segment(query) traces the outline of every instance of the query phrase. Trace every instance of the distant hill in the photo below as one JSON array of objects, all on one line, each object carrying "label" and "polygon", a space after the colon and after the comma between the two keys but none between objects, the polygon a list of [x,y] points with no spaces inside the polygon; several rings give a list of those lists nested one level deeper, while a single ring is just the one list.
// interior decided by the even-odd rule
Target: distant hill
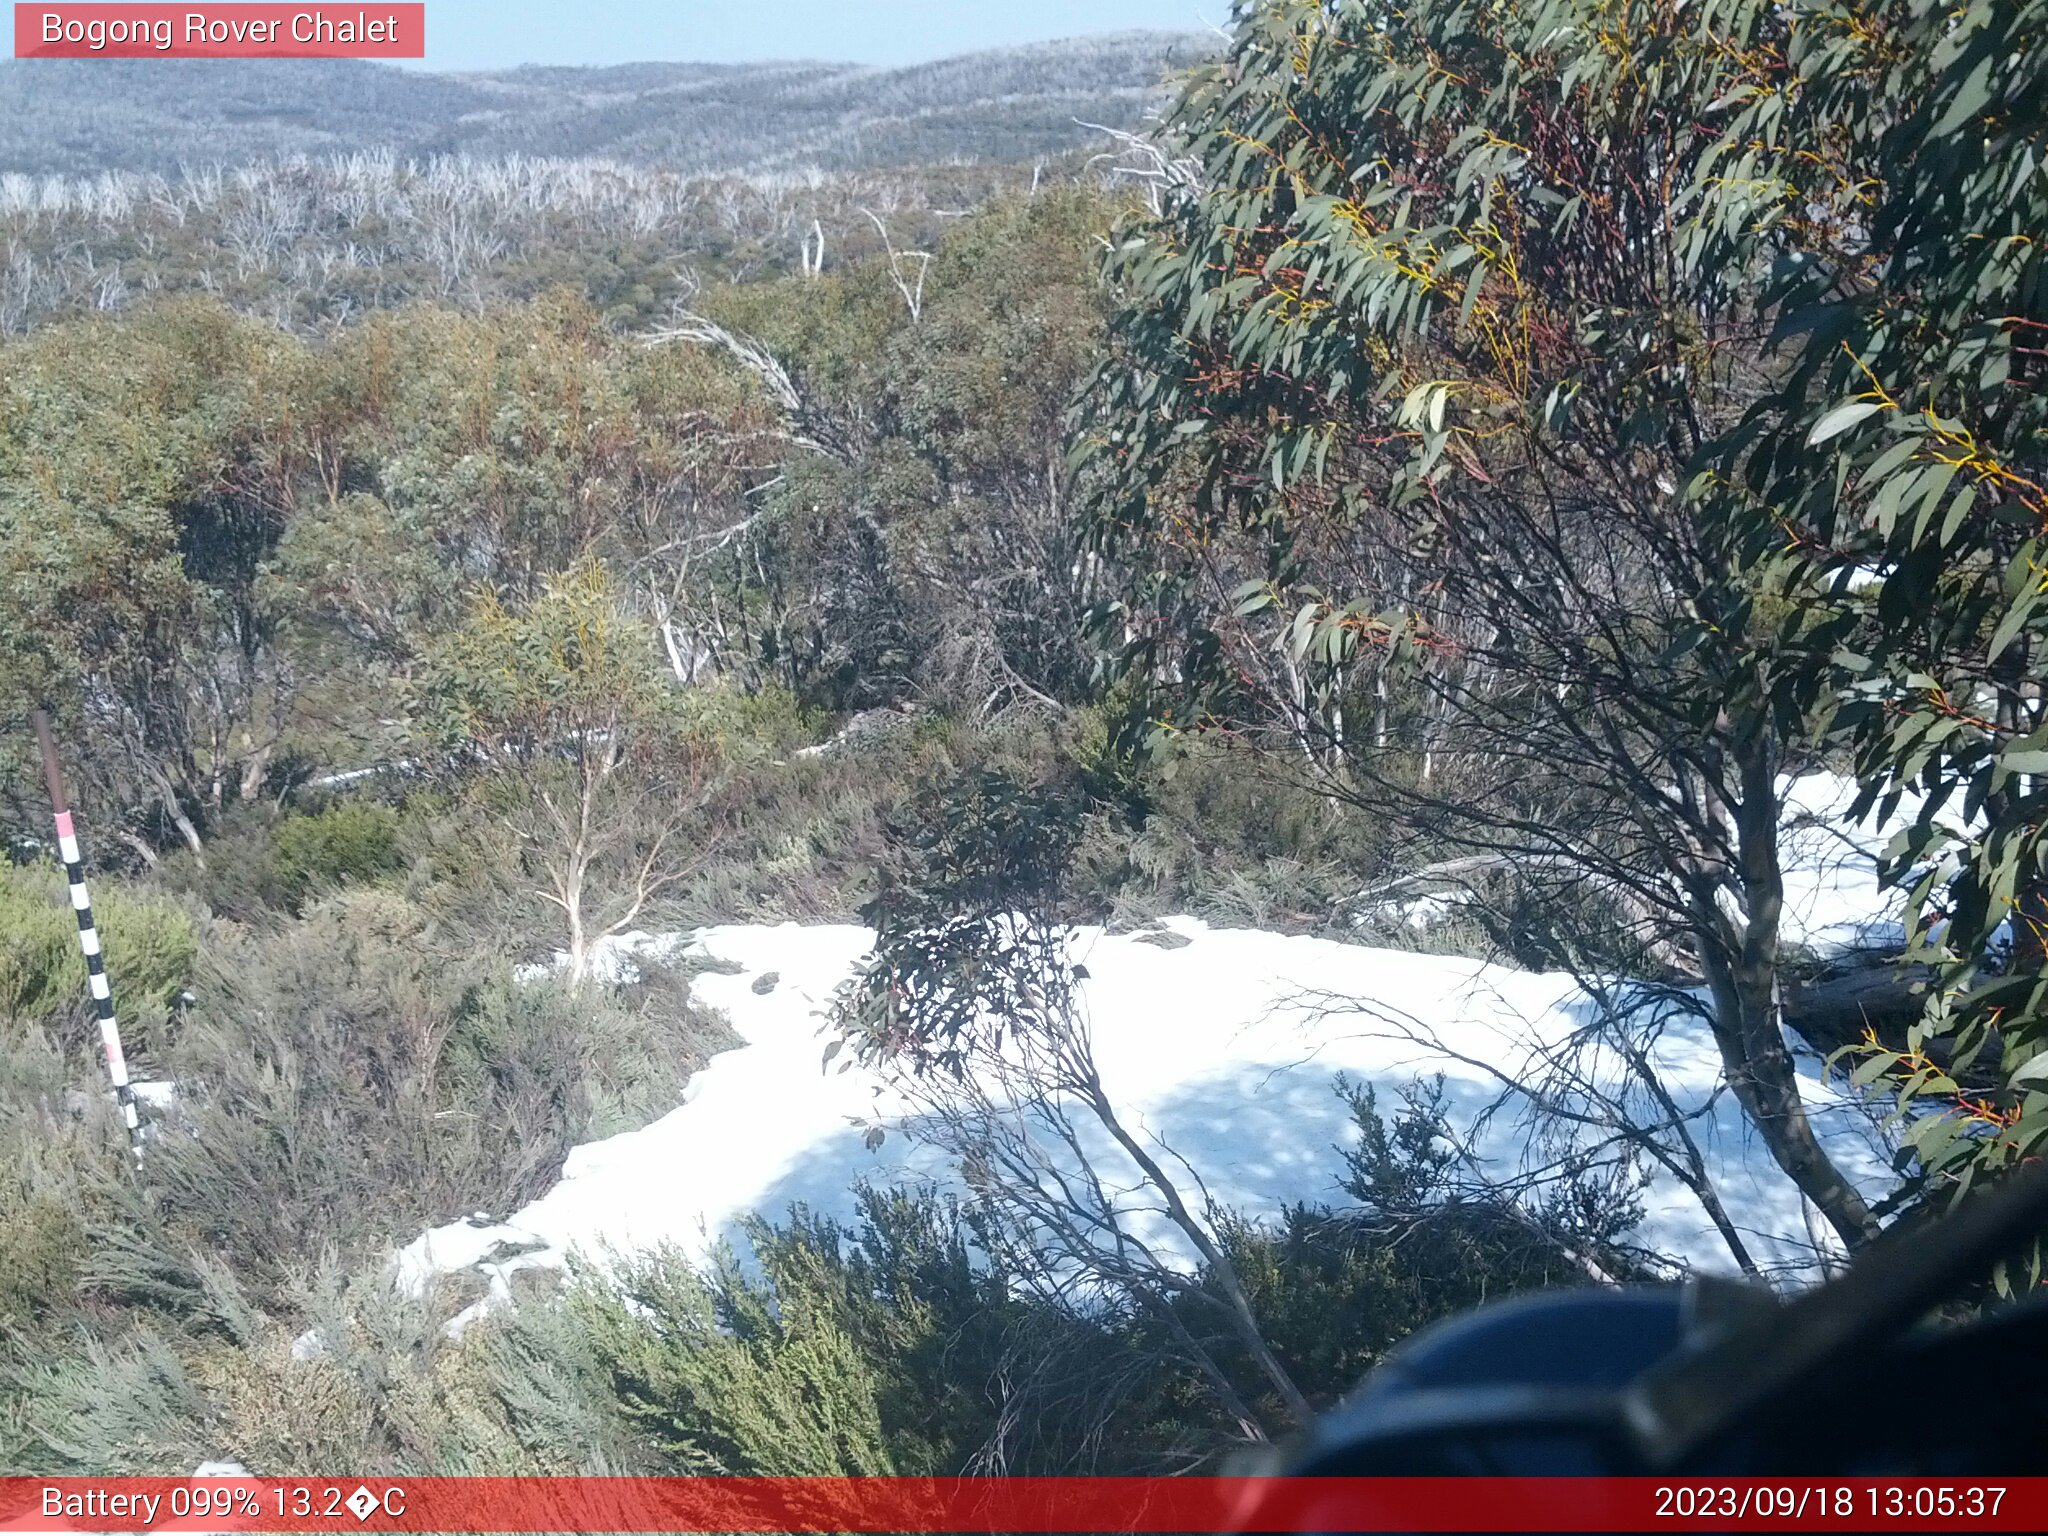
[{"label": "distant hill", "polygon": [[1210,51],[1215,39],[1199,33],[1133,32],[1000,49],[904,68],[785,62],[742,65],[648,63],[602,68],[528,67],[505,72],[440,75],[361,61],[17,60],[0,62],[0,172],[150,171],[372,149],[412,156],[451,153],[601,157],[691,171],[863,169],[964,160],[1018,162],[1058,154],[1091,140],[1075,119],[1132,128],[1167,97],[1163,81]]}]

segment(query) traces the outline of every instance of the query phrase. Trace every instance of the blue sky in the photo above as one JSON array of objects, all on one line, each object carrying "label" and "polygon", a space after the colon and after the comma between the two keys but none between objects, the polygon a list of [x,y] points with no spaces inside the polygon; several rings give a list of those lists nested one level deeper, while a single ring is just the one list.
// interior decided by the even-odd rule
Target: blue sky
[{"label": "blue sky", "polygon": [[427,0],[427,68],[454,70],[503,68],[525,63],[602,64],[649,60],[732,61],[783,58],[810,58],[886,64],[910,63],[1010,43],[1136,28],[1192,29],[1225,21],[1229,0],[565,0]]}]

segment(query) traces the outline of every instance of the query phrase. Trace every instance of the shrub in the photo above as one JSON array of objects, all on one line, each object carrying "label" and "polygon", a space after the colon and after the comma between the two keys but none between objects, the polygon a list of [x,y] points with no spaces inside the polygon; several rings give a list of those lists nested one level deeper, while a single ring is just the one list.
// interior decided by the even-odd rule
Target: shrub
[{"label": "shrub", "polygon": [[189,1242],[225,1255],[265,1287],[281,1286],[293,1266],[330,1245],[349,1256],[498,1196],[530,1191],[549,1171],[529,1166],[564,1150],[547,1123],[568,1080],[566,1041],[504,1041],[510,1105],[463,1101],[451,1071],[487,1008],[488,968],[431,954],[403,904],[376,895],[338,897],[276,933],[229,934],[206,955],[205,972],[170,1064],[181,1088],[176,1116],[152,1150],[147,1169],[172,1226],[163,1239],[172,1254]]},{"label": "shrub", "polygon": [[1164,761],[1139,764],[1117,755],[1104,709],[1080,716],[1074,758],[1095,803],[1075,855],[1074,893],[1118,928],[1135,927],[1172,912],[1190,913],[1222,925],[1271,927],[1286,931],[1349,930],[1357,910],[1352,898],[1393,862],[1386,822],[1360,806],[1341,806],[1276,772],[1249,751],[1212,738],[1183,737]]},{"label": "shrub", "polygon": [[67,1304],[76,1289],[85,1234],[83,1218],[67,1180],[51,1176],[44,1163],[52,1149],[40,1131],[0,1130],[0,1339],[27,1332],[51,1312]]},{"label": "shrub", "polygon": [[679,1106],[689,1077],[717,1053],[741,1043],[722,1016],[699,1007],[690,999],[690,967],[640,957],[635,980],[615,988],[572,995],[555,983],[533,988],[531,1003],[574,1018],[588,1114],[578,1139],[596,1139],[638,1129]]},{"label": "shrub", "polygon": [[291,1297],[290,1322],[258,1315],[246,1336],[232,1341],[204,1339],[188,1350],[191,1376],[207,1397],[213,1453],[273,1475],[319,1476],[339,1466],[367,1475],[503,1475],[584,1468],[538,1465],[519,1446],[490,1386],[491,1362],[446,1333],[441,1308],[397,1293],[385,1265],[379,1262],[351,1273],[328,1262]]},{"label": "shrub", "polygon": [[786,1296],[751,1286],[729,1254],[707,1277],[670,1252],[636,1263],[621,1275],[622,1291],[587,1282],[573,1303],[619,1388],[630,1416],[680,1471],[693,1475],[893,1475],[898,1469],[882,1438],[876,1378],[829,1313],[796,1294]]},{"label": "shrub", "polygon": [[516,986],[504,961],[449,951],[431,936],[420,913],[395,893],[360,891],[333,896],[274,932],[227,932],[208,950],[196,1001],[170,1055],[180,1099],[146,1165],[165,1226],[147,1229],[155,1249],[173,1267],[188,1246],[223,1256],[257,1287],[273,1294],[325,1248],[352,1263],[427,1226],[482,1208],[504,1213],[547,1189],[570,1145],[674,1104],[683,1080],[719,1037],[673,994],[659,1007],[601,993],[573,999],[555,985]]},{"label": "shrub", "polygon": [[[18,866],[0,864],[0,1014],[33,1020],[88,997],[86,967],[79,945],[78,929],[61,872],[49,864]],[[96,923],[105,946],[105,964],[119,1000],[132,1004],[168,1006],[188,985],[197,947],[193,924],[183,910],[169,901],[124,889],[109,876],[93,881]]]},{"label": "shrub", "polygon": [[310,895],[383,879],[405,867],[398,842],[399,818],[393,808],[374,802],[351,799],[315,814],[290,818],[276,830],[272,855],[274,875],[283,905],[297,913]]},{"label": "shrub", "polygon": [[318,1476],[341,1466],[362,1475],[442,1475],[601,1471],[587,1461],[538,1458],[521,1444],[510,1408],[526,1382],[494,1383],[505,1363],[496,1353],[460,1345],[445,1332],[440,1310],[396,1294],[384,1262],[350,1275],[328,1263],[274,1315],[258,1309],[218,1266],[205,1277],[213,1313],[234,1318],[233,1327],[198,1333],[157,1317],[131,1315],[117,1334],[102,1313],[97,1334],[78,1319],[63,1352],[8,1360],[0,1347],[0,1474],[185,1475],[201,1459],[229,1458],[269,1476]]},{"label": "shrub", "polygon": [[1344,1153],[1343,1189],[1358,1203],[1348,1211],[1304,1206],[1287,1208],[1277,1223],[1230,1222],[1226,1235],[1266,1337],[1311,1398],[1327,1405],[1352,1388],[1391,1347],[1416,1329],[1504,1294],[1589,1283],[1589,1258],[1610,1276],[1632,1278],[1636,1267],[1618,1241],[1642,1216],[1634,1185],[1592,1173],[1565,1178],[1541,1200],[1473,1186],[1463,1173],[1446,1115],[1441,1077],[1414,1085],[1392,1120],[1381,1114],[1372,1089],[1339,1079],[1338,1091],[1349,1106],[1357,1139]]},{"label": "shrub", "polygon": [[690,738],[715,744],[728,761],[747,761],[790,752],[812,739],[814,732],[792,693],[772,684],[753,692],[716,685],[690,688],[681,695],[682,728]]},{"label": "shrub", "polygon": [[201,1460],[215,1454],[203,1429],[209,1416],[205,1399],[169,1333],[147,1324],[112,1342],[82,1331],[64,1351],[7,1361],[0,1424],[0,1472],[52,1475],[185,1475]]},{"label": "shrub", "polygon": [[[725,1249],[703,1269],[672,1250],[628,1260],[612,1276],[583,1272],[567,1297],[567,1315],[611,1382],[624,1417],[674,1471],[739,1475],[938,1475],[968,1472],[993,1454],[1002,1464],[1031,1466],[1041,1450],[1018,1420],[1012,1380],[1026,1393],[1052,1357],[1108,1359],[1099,1330],[1033,1306],[976,1255],[971,1228],[954,1206],[926,1196],[866,1189],[859,1194],[860,1218],[851,1228],[795,1208],[784,1223],[753,1222],[748,1229],[751,1264]],[[1082,1335],[1097,1349],[1071,1348]]]}]

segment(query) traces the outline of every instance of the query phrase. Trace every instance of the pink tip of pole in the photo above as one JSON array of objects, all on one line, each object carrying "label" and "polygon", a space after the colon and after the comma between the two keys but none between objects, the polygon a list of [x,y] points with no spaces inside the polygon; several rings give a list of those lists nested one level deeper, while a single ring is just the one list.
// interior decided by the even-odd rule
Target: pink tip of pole
[{"label": "pink tip of pole", "polygon": [[55,813],[55,823],[57,832],[60,838],[75,836],[72,815],[67,811]]}]

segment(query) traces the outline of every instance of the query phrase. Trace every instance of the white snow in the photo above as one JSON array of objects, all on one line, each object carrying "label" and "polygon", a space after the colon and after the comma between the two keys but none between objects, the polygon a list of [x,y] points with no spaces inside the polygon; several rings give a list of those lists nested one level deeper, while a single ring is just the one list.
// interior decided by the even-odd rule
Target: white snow
[{"label": "white snow", "polygon": [[1398,900],[1377,902],[1363,908],[1351,918],[1351,926],[1358,928],[1371,923],[1404,927],[1415,933],[1421,933],[1455,915],[1465,906],[1465,901],[1456,894],[1439,892]]},{"label": "white snow", "polygon": [[[1491,1170],[1507,1175],[1533,1158],[1528,1120],[1516,1110],[1483,1115],[1502,1093],[1500,1078],[1588,1023],[1593,1004],[1569,977],[1524,973],[1473,961],[1250,930],[1222,930],[1185,916],[1166,923],[1185,945],[1081,929],[1072,943],[1103,1081],[1127,1123],[1187,1160],[1217,1205],[1259,1215],[1296,1200],[1342,1205],[1338,1145],[1349,1137],[1348,1113],[1332,1089],[1339,1071],[1376,1086],[1384,1112],[1398,1108],[1402,1087],[1441,1070],[1455,1122],[1477,1129],[1475,1145]],[[506,1300],[513,1270],[673,1244],[700,1256],[752,1212],[778,1218],[794,1203],[847,1217],[855,1180],[949,1186],[948,1161],[901,1122],[907,1106],[870,1071],[824,1061],[829,1003],[871,943],[861,927],[787,925],[715,927],[692,935],[623,935],[600,956],[599,975],[632,975],[636,953],[692,954],[737,968],[696,977],[695,997],[724,1012],[743,1042],[692,1077],[676,1110],[643,1129],[574,1148],[554,1190],[498,1223],[481,1216],[427,1232],[399,1254],[398,1278],[416,1293],[436,1274],[474,1267],[490,1280],[490,1300]],[[1722,1087],[1719,1056],[1702,1019],[1668,1009],[1652,1054],[1664,1085],[1684,1110],[1703,1109],[1691,1126],[1720,1193],[1760,1263],[1796,1270],[1814,1263],[1814,1240],[1802,1202]],[[1793,786],[1798,823],[1788,840],[1789,937],[1813,946],[1858,942],[1890,920],[1877,891],[1871,858],[1879,833],[1844,834],[1840,818],[1854,790],[1819,775]],[[1802,1055],[1802,1084],[1821,1137],[1844,1170],[1875,1193],[1889,1186],[1888,1156],[1865,1110]],[[1732,1268],[1729,1252],[1689,1190],[1661,1173],[1649,1187],[1642,1242],[1706,1269]],[[1134,1209],[1130,1219],[1166,1252],[1186,1252],[1162,1217]],[[876,1122],[891,1128],[878,1150],[862,1136]]]},{"label": "white snow", "polygon": [[176,1083],[166,1080],[133,1080],[129,1085],[131,1092],[137,1101],[159,1114],[167,1112],[175,1105],[177,1094]]},{"label": "white snow", "polygon": [[1785,892],[1782,934],[1786,941],[1824,954],[1846,950],[1896,946],[1904,941],[1903,897],[1878,891],[1875,862],[1892,833],[1918,813],[1919,797],[1908,798],[1891,822],[1877,827],[1849,822],[1848,814],[1858,794],[1854,780],[1831,774],[1813,774],[1791,780],[1785,787],[1780,852]]},{"label": "white snow", "polygon": [[[1895,948],[1904,941],[1903,900],[1898,893],[1880,893],[1874,871],[1888,840],[1919,811],[1920,796],[1907,795],[1893,818],[1880,825],[1850,822],[1849,813],[1859,793],[1854,779],[1828,772],[1783,778],[1780,856],[1785,886],[1781,931],[1784,941],[1827,958],[1846,951]],[[1371,923],[1422,932],[1457,915],[1467,903],[1453,881],[1443,888],[1400,900],[1385,900],[1362,907],[1352,918],[1355,928]]]}]

